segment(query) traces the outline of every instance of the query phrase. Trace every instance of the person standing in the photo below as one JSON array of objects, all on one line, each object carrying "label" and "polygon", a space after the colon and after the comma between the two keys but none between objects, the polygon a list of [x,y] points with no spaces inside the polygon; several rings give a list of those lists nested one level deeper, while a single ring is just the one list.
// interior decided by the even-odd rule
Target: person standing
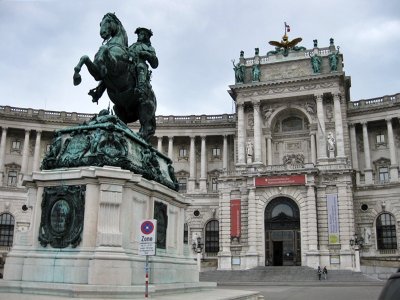
[{"label": "person standing", "polygon": [[322,271],[319,265],[317,269],[318,279],[321,280]]},{"label": "person standing", "polygon": [[327,280],[327,274],[328,272],[326,266],[324,266],[323,271],[322,271],[324,279]]}]

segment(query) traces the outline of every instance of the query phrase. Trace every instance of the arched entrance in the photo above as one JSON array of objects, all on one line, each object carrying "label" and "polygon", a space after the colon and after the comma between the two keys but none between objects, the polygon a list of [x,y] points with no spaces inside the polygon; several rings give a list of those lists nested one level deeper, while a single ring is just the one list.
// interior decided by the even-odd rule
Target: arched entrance
[{"label": "arched entrance", "polygon": [[265,264],[268,266],[292,266],[301,265],[301,250],[300,227],[300,215],[298,206],[294,201],[286,197],[277,197],[270,202],[266,207],[264,216],[265,224]]}]

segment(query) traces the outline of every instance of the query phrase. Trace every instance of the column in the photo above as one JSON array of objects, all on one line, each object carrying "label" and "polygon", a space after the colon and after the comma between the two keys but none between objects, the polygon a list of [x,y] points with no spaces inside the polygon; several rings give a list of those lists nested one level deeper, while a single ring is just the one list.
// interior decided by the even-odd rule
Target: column
[{"label": "column", "polygon": [[[253,268],[258,266],[258,260],[257,243],[258,235],[259,235],[257,223],[257,211],[256,188],[252,186],[248,191],[248,250],[246,254],[246,268]],[[242,202],[245,195],[247,196],[242,193]]]},{"label": "column", "polygon": [[22,154],[21,171],[19,175],[19,185],[22,185],[22,179],[25,174],[27,174],[29,150],[29,142],[30,130],[25,130],[25,136],[24,141]]},{"label": "column", "polygon": [[320,95],[316,95],[317,112],[318,122],[318,160],[323,159],[327,159],[326,139],[325,130],[325,115],[323,107],[323,103],[322,94]]},{"label": "column", "polygon": [[315,132],[311,132],[310,134],[311,148],[311,161],[315,166],[316,162],[316,139],[315,141],[316,134]]},{"label": "column", "polygon": [[318,249],[318,236],[317,221],[317,217],[316,196],[314,186],[313,184],[308,184],[307,187],[307,207],[306,205],[307,213],[307,230],[308,246],[308,250],[311,251],[317,251]]},{"label": "column", "polygon": [[39,170],[40,162],[40,154],[41,146],[40,148],[41,138],[41,132],[42,131],[38,130],[36,132],[36,138],[34,152],[33,170],[31,171],[37,171]]},{"label": "column", "polygon": [[334,94],[333,97],[334,101],[335,121],[336,142],[337,157],[341,158],[345,158],[344,147],[343,126],[342,122],[341,103],[340,99],[340,94]]},{"label": "column", "polygon": [[244,107],[242,103],[238,103],[237,106],[237,110],[238,126],[237,128],[238,132],[237,143],[238,150],[237,148],[238,154],[238,164],[240,165],[244,165],[246,161],[245,158],[245,133],[244,112]]},{"label": "column", "polygon": [[5,167],[4,169],[5,157],[6,144],[7,130],[9,128],[5,127],[2,127],[2,133],[0,145],[0,186],[1,186],[5,183],[3,182],[5,175],[4,177],[4,173]]},{"label": "column", "polygon": [[195,136],[190,136],[190,143],[189,169],[188,191],[188,192],[192,192],[195,190],[196,172],[196,164],[195,145]]},{"label": "column", "polygon": [[230,234],[231,225],[230,214],[230,192],[223,192],[220,199],[219,210],[219,217],[220,249],[218,255],[218,270],[231,270],[232,266],[231,262],[230,241],[231,241]]},{"label": "column", "polygon": [[223,166],[223,170],[226,171],[228,170],[228,146],[227,135],[223,135]]},{"label": "column", "polygon": [[174,160],[173,153],[173,136],[168,136],[168,156],[172,161]]},{"label": "column", "polygon": [[372,184],[373,182],[372,171],[371,167],[370,154],[369,142],[368,137],[367,123],[365,120],[362,124],[363,130],[363,143],[364,147],[365,165],[365,171],[364,169],[365,177],[365,184]]},{"label": "column", "polygon": [[387,125],[388,140],[390,155],[391,162],[390,171],[390,182],[397,182],[398,180],[398,170],[396,152],[395,144],[394,139],[392,123],[391,118],[387,118],[389,119],[386,119]]},{"label": "column", "polygon": [[271,165],[273,164],[272,159],[272,139],[270,133],[267,137],[267,165]]},{"label": "column", "polygon": [[255,193],[255,188],[253,187],[249,189],[248,198],[248,252],[251,253],[256,253],[257,229],[257,225],[256,221],[257,217],[257,207]]},{"label": "column", "polygon": [[254,126],[254,154],[253,163],[260,164],[262,163],[261,154],[261,130],[260,109],[260,103],[258,102],[254,102],[256,103],[253,103]]},{"label": "column", "polygon": [[158,136],[157,138],[158,140],[157,145],[157,149],[161,154],[162,152],[162,141],[163,137],[162,136]]},{"label": "column", "polygon": [[207,184],[206,186],[207,180],[206,160],[206,136],[201,136],[201,169],[200,174],[201,172],[200,181],[200,190],[203,192],[207,192]]},{"label": "column", "polygon": [[353,168],[356,172],[356,184],[359,185],[360,183],[360,172],[359,168],[358,157],[357,143],[356,134],[355,125],[356,124],[352,123],[350,125],[350,142],[352,158],[352,164]]}]

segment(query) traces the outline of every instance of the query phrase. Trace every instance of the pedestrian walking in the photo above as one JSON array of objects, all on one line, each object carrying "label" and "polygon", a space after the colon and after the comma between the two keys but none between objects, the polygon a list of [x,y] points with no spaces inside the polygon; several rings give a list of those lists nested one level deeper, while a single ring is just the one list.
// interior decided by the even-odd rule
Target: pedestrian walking
[{"label": "pedestrian walking", "polygon": [[324,266],[323,271],[322,271],[324,279],[327,280],[327,274],[328,272],[326,266]]},{"label": "pedestrian walking", "polygon": [[319,265],[317,271],[318,277],[318,279],[321,280],[322,271],[320,266]]}]

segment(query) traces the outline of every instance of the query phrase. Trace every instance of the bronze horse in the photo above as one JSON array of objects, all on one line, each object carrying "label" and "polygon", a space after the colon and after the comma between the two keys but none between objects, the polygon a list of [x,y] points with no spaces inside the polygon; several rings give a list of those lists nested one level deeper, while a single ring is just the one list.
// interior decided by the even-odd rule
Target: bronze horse
[{"label": "bronze horse", "polygon": [[135,91],[138,80],[135,71],[135,62],[129,54],[128,39],[126,32],[120,21],[115,14],[107,13],[103,18],[100,24],[100,35],[104,40],[103,44],[95,55],[93,63],[87,55],[82,56],[78,64],[74,69],[74,85],[79,85],[81,81],[81,76],[79,73],[84,64],[96,81],[100,81],[99,86],[88,93],[93,97],[93,102],[97,102],[106,89],[110,99],[114,104],[113,108],[115,113],[123,122],[128,123],[139,120],[141,126],[138,134],[147,142],[155,132],[156,126],[155,114],[156,108],[156,98],[150,83],[147,84],[147,89],[145,95],[140,97]]}]

